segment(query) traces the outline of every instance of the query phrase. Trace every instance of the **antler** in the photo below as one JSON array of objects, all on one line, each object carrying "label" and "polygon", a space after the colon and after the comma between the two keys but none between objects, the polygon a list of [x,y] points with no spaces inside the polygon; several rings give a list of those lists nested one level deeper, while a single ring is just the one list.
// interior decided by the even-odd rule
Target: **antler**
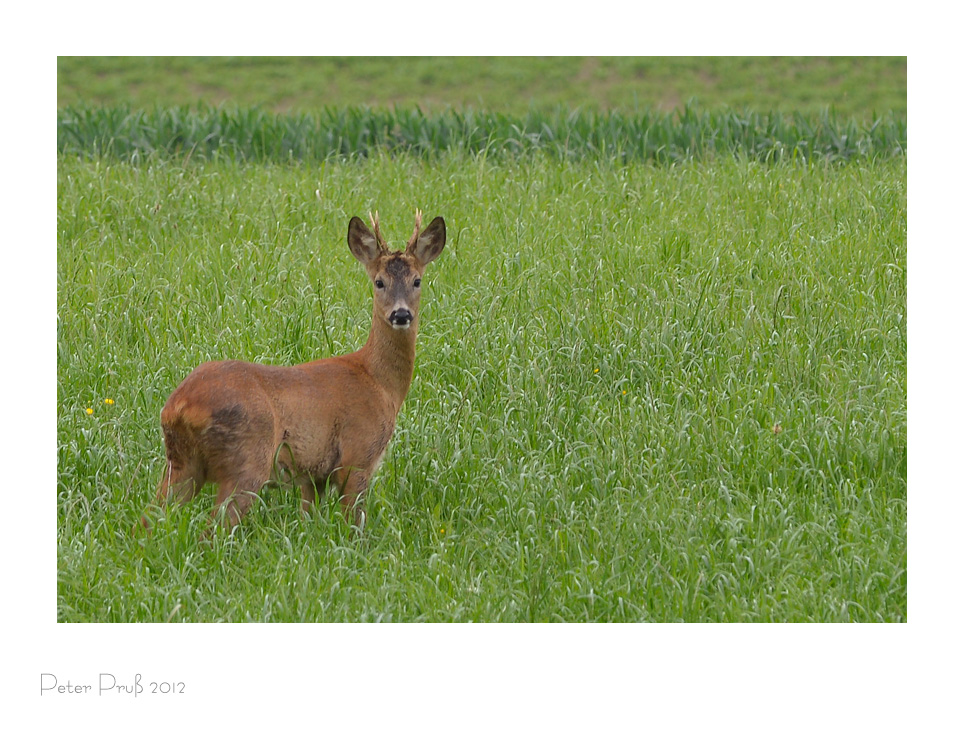
[{"label": "antler", "polygon": [[417,207],[415,217],[415,225],[413,234],[408,242],[407,247],[409,250],[413,248],[417,242],[420,233],[422,221],[422,211]]},{"label": "antler", "polygon": [[380,232],[379,225],[379,220],[377,211],[373,214],[369,213],[370,220],[372,224],[377,244],[380,251],[387,251],[388,247]]}]

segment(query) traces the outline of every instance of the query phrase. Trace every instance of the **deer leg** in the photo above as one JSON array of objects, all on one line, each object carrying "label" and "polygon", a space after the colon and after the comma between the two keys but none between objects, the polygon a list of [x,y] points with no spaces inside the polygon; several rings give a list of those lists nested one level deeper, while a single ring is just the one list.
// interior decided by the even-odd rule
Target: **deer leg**
[{"label": "deer leg", "polygon": [[212,514],[212,518],[215,522],[219,520],[226,530],[232,530],[250,508],[261,489],[267,481],[267,477],[258,481],[255,477],[249,476],[236,481],[226,481],[218,484],[216,502],[216,506]]},{"label": "deer leg", "polygon": [[[158,486],[155,503],[156,507],[163,509],[171,500],[179,504],[183,504],[191,500],[197,493],[203,485],[205,480],[202,471],[195,462],[185,463],[169,460],[162,478]],[[151,526],[151,521],[146,512],[140,519],[140,527],[149,530]]]},{"label": "deer leg", "polygon": [[304,514],[308,514],[317,500],[320,489],[316,485],[316,481],[310,477],[305,477],[298,482],[301,490],[302,504],[302,510]]},{"label": "deer leg", "polygon": [[367,474],[357,469],[351,469],[345,476],[343,481],[337,484],[341,491],[340,500],[343,512],[348,523],[352,524],[360,530],[364,528],[366,517],[364,506],[366,493],[369,479]]},{"label": "deer leg", "polygon": [[[234,528],[250,508],[258,494],[271,478],[274,459],[272,449],[267,441],[244,444],[237,441],[232,433],[224,432],[226,443],[211,443],[207,456],[209,474],[217,486],[216,503],[212,516],[214,522],[218,522],[228,531]],[[253,432],[258,432],[264,428],[254,427]]]},{"label": "deer leg", "polygon": [[262,487],[257,487],[258,491],[254,491],[246,487],[255,486],[252,484],[220,484],[218,488],[217,505],[211,515],[213,521],[220,520],[225,530],[231,530],[238,524],[250,508]]}]

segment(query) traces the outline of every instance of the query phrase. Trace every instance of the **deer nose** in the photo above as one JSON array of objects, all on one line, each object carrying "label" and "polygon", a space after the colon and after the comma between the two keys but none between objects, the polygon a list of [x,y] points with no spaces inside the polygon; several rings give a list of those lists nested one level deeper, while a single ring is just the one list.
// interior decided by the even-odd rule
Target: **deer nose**
[{"label": "deer nose", "polygon": [[389,321],[393,328],[403,329],[409,327],[413,319],[413,315],[411,311],[406,308],[400,308],[392,311],[389,317]]}]

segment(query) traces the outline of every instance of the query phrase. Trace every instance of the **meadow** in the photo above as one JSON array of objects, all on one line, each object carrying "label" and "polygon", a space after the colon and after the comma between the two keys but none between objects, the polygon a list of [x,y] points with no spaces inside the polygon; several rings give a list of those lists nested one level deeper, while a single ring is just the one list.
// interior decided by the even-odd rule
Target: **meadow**
[{"label": "meadow", "polygon": [[258,106],[273,112],[300,113],[328,107],[363,106],[409,109],[416,106],[433,114],[450,108],[523,114],[533,109],[543,111],[561,106],[600,111],[632,112],[651,109],[669,113],[694,100],[702,107],[813,115],[832,107],[839,115],[866,120],[889,111],[907,115],[907,57],[445,57],[62,57],[58,57],[57,106],[126,104],[136,108],[169,107],[196,104]]},{"label": "meadow", "polygon": [[[58,62],[57,163],[57,620],[61,622],[520,621],[902,622],[907,620],[907,190],[906,59],[431,59],[60,58]],[[379,210],[385,236],[397,247],[410,235],[415,208],[446,218],[449,244],[426,273],[414,381],[389,450],[369,492],[367,528],[353,535],[331,497],[303,516],[295,488],[267,486],[241,526],[200,546],[214,500],[212,488],[162,516],[152,537],[131,534],[165,467],[158,412],[177,383],[202,360],[229,358],[288,364],[355,350],[367,339],[372,288],[345,244],[349,217]]]},{"label": "meadow", "polygon": [[[907,614],[906,157],[889,153],[840,161],[726,155],[668,163],[534,152],[494,157],[453,150],[427,154],[399,152],[290,162],[150,153],[138,158],[62,153],[58,160],[58,621],[905,621]],[[214,500],[212,490],[162,518],[152,538],[131,537],[130,529],[152,496],[164,462],[157,415],[167,395],[199,361],[227,357],[288,364],[353,350],[365,341],[370,323],[370,287],[344,242],[348,219],[377,208],[391,243],[407,238],[415,206],[447,219],[450,243],[426,275],[415,379],[392,444],[369,495],[369,523],[363,535],[352,535],[331,498],[303,517],[295,489],[269,487],[239,529],[198,546]]]}]

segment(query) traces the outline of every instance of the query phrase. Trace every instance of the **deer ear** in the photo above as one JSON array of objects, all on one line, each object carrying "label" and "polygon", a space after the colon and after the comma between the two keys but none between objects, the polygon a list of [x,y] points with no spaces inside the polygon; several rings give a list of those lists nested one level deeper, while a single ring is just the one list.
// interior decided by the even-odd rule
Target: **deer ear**
[{"label": "deer ear", "polygon": [[443,250],[446,239],[446,232],[445,223],[442,217],[436,217],[424,231],[420,234],[411,250],[412,254],[424,265],[435,259]]},{"label": "deer ear", "polygon": [[378,255],[379,247],[375,236],[359,217],[352,217],[349,224],[348,235],[348,245],[353,256],[360,262],[366,265]]}]

